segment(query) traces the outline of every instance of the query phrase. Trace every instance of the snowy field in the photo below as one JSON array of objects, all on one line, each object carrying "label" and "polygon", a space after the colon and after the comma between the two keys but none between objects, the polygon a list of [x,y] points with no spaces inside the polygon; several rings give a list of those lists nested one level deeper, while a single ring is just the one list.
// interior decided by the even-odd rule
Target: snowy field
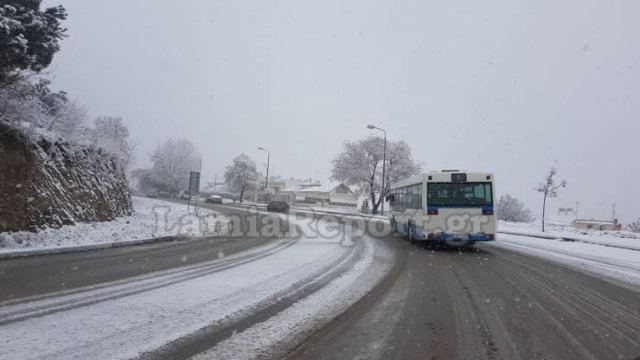
[{"label": "snowy field", "polygon": [[499,222],[497,241],[488,244],[528,254],[564,264],[599,277],[603,277],[616,280],[636,288],[640,285],[640,240],[636,234],[624,231],[611,232],[607,231],[584,231],[562,226],[554,225],[548,226],[544,233],[540,231],[537,224]]},{"label": "snowy field", "polygon": [[214,235],[223,233],[227,227],[227,221],[224,216],[212,210],[200,208],[198,216],[188,212],[187,205],[141,197],[132,197],[135,215],[119,218],[113,221],[94,223],[80,223],[59,228],[48,228],[35,232],[22,231],[0,233],[0,254],[25,251],[57,249],[114,243],[121,243],[167,236],[195,236]]},{"label": "snowy field", "polygon": [[[285,239],[275,244],[254,249],[209,263],[210,273],[143,292],[135,290],[150,281],[160,281],[177,276],[190,269],[181,269],[156,279],[143,278],[104,289],[89,289],[85,292],[66,295],[52,299],[43,299],[24,304],[8,305],[0,308],[0,320],[18,317],[26,314],[27,318],[3,325],[4,340],[0,352],[0,358],[30,359],[35,358],[95,359],[136,357],[145,352],[161,351],[173,341],[190,336],[205,328],[230,326],[254,313],[326,279],[326,284],[297,300],[286,310],[236,333],[206,353],[207,358],[249,358],[261,354],[284,354],[300,340],[342,312],[378,283],[393,264],[391,252],[377,240],[365,237],[346,247],[343,234],[327,230],[335,235],[326,239],[303,236],[298,240]],[[83,298],[101,298],[101,292],[112,293],[119,285],[120,296],[95,303],[82,304]],[[60,303],[81,305],[42,316],[37,312],[58,306]],[[255,258],[248,262],[237,262],[253,254]]]},{"label": "snowy field", "polygon": [[605,231],[576,229],[570,226],[560,225],[550,223],[546,223],[545,232],[542,232],[539,222],[531,223],[516,223],[499,221],[497,229],[501,232],[506,232],[514,234],[547,237],[554,237],[558,239],[573,240],[580,242],[610,246],[640,250],[640,234],[633,233],[628,231]]}]

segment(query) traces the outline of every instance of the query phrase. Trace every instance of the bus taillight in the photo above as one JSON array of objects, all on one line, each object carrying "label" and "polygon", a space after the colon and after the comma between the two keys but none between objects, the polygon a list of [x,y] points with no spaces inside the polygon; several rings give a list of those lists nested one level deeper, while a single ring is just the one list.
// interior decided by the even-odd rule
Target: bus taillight
[{"label": "bus taillight", "polygon": [[492,210],[482,210],[482,214],[485,215],[494,215],[494,211]]},{"label": "bus taillight", "polygon": [[438,210],[436,209],[428,209],[427,211],[427,215],[438,215]]}]

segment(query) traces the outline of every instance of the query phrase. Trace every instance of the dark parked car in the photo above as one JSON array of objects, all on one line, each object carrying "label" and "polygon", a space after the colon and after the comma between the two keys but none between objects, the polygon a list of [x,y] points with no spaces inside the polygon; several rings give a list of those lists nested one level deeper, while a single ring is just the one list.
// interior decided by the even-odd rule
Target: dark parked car
[{"label": "dark parked car", "polygon": [[272,201],[268,203],[267,207],[267,211],[272,212],[290,213],[289,212],[289,205],[287,202],[281,201]]},{"label": "dark parked car", "polygon": [[217,195],[214,195],[207,197],[205,200],[206,203],[218,204],[222,204],[222,197],[221,197]]}]

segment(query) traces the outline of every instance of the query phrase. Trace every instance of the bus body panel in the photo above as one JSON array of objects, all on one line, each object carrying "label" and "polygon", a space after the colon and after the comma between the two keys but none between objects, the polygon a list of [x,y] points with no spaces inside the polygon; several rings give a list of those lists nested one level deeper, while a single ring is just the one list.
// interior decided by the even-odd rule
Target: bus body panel
[{"label": "bus body panel", "polygon": [[[463,240],[485,241],[489,239],[482,234],[496,234],[496,226],[495,221],[490,220],[492,216],[483,215],[483,208],[460,208],[454,207],[448,208],[438,207],[438,215],[432,216],[428,216],[428,220],[424,225],[424,229],[427,234],[441,234],[442,240],[458,237]],[[465,235],[470,235],[471,238],[465,238]]]},{"label": "bus body panel", "polygon": [[495,196],[493,174],[458,171],[449,172],[431,172],[412,177],[398,182],[391,186],[392,202],[392,209],[391,214],[396,230],[409,236],[413,239],[452,243],[463,242],[491,241],[495,239],[496,227],[494,212]]}]

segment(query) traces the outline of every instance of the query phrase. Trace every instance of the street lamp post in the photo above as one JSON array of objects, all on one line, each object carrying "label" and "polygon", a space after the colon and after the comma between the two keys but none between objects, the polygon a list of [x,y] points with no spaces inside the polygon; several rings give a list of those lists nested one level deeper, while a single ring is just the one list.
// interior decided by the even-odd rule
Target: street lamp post
[{"label": "street lamp post", "polygon": [[384,200],[385,192],[385,175],[386,155],[386,151],[387,135],[385,130],[381,128],[377,127],[373,125],[367,125],[367,128],[372,130],[375,129],[382,131],[384,134],[383,156],[382,180],[381,191],[381,195],[382,199],[381,204],[381,215],[384,215],[384,204],[385,198]]},{"label": "street lamp post", "polygon": [[267,157],[268,155],[267,162],[267,166],[265,184],[265,189],[269,188],[268,187],[269,174],[270,156],[270,151],[262,147],[258,147],[258,149],[263,151],[267,152]]}]

